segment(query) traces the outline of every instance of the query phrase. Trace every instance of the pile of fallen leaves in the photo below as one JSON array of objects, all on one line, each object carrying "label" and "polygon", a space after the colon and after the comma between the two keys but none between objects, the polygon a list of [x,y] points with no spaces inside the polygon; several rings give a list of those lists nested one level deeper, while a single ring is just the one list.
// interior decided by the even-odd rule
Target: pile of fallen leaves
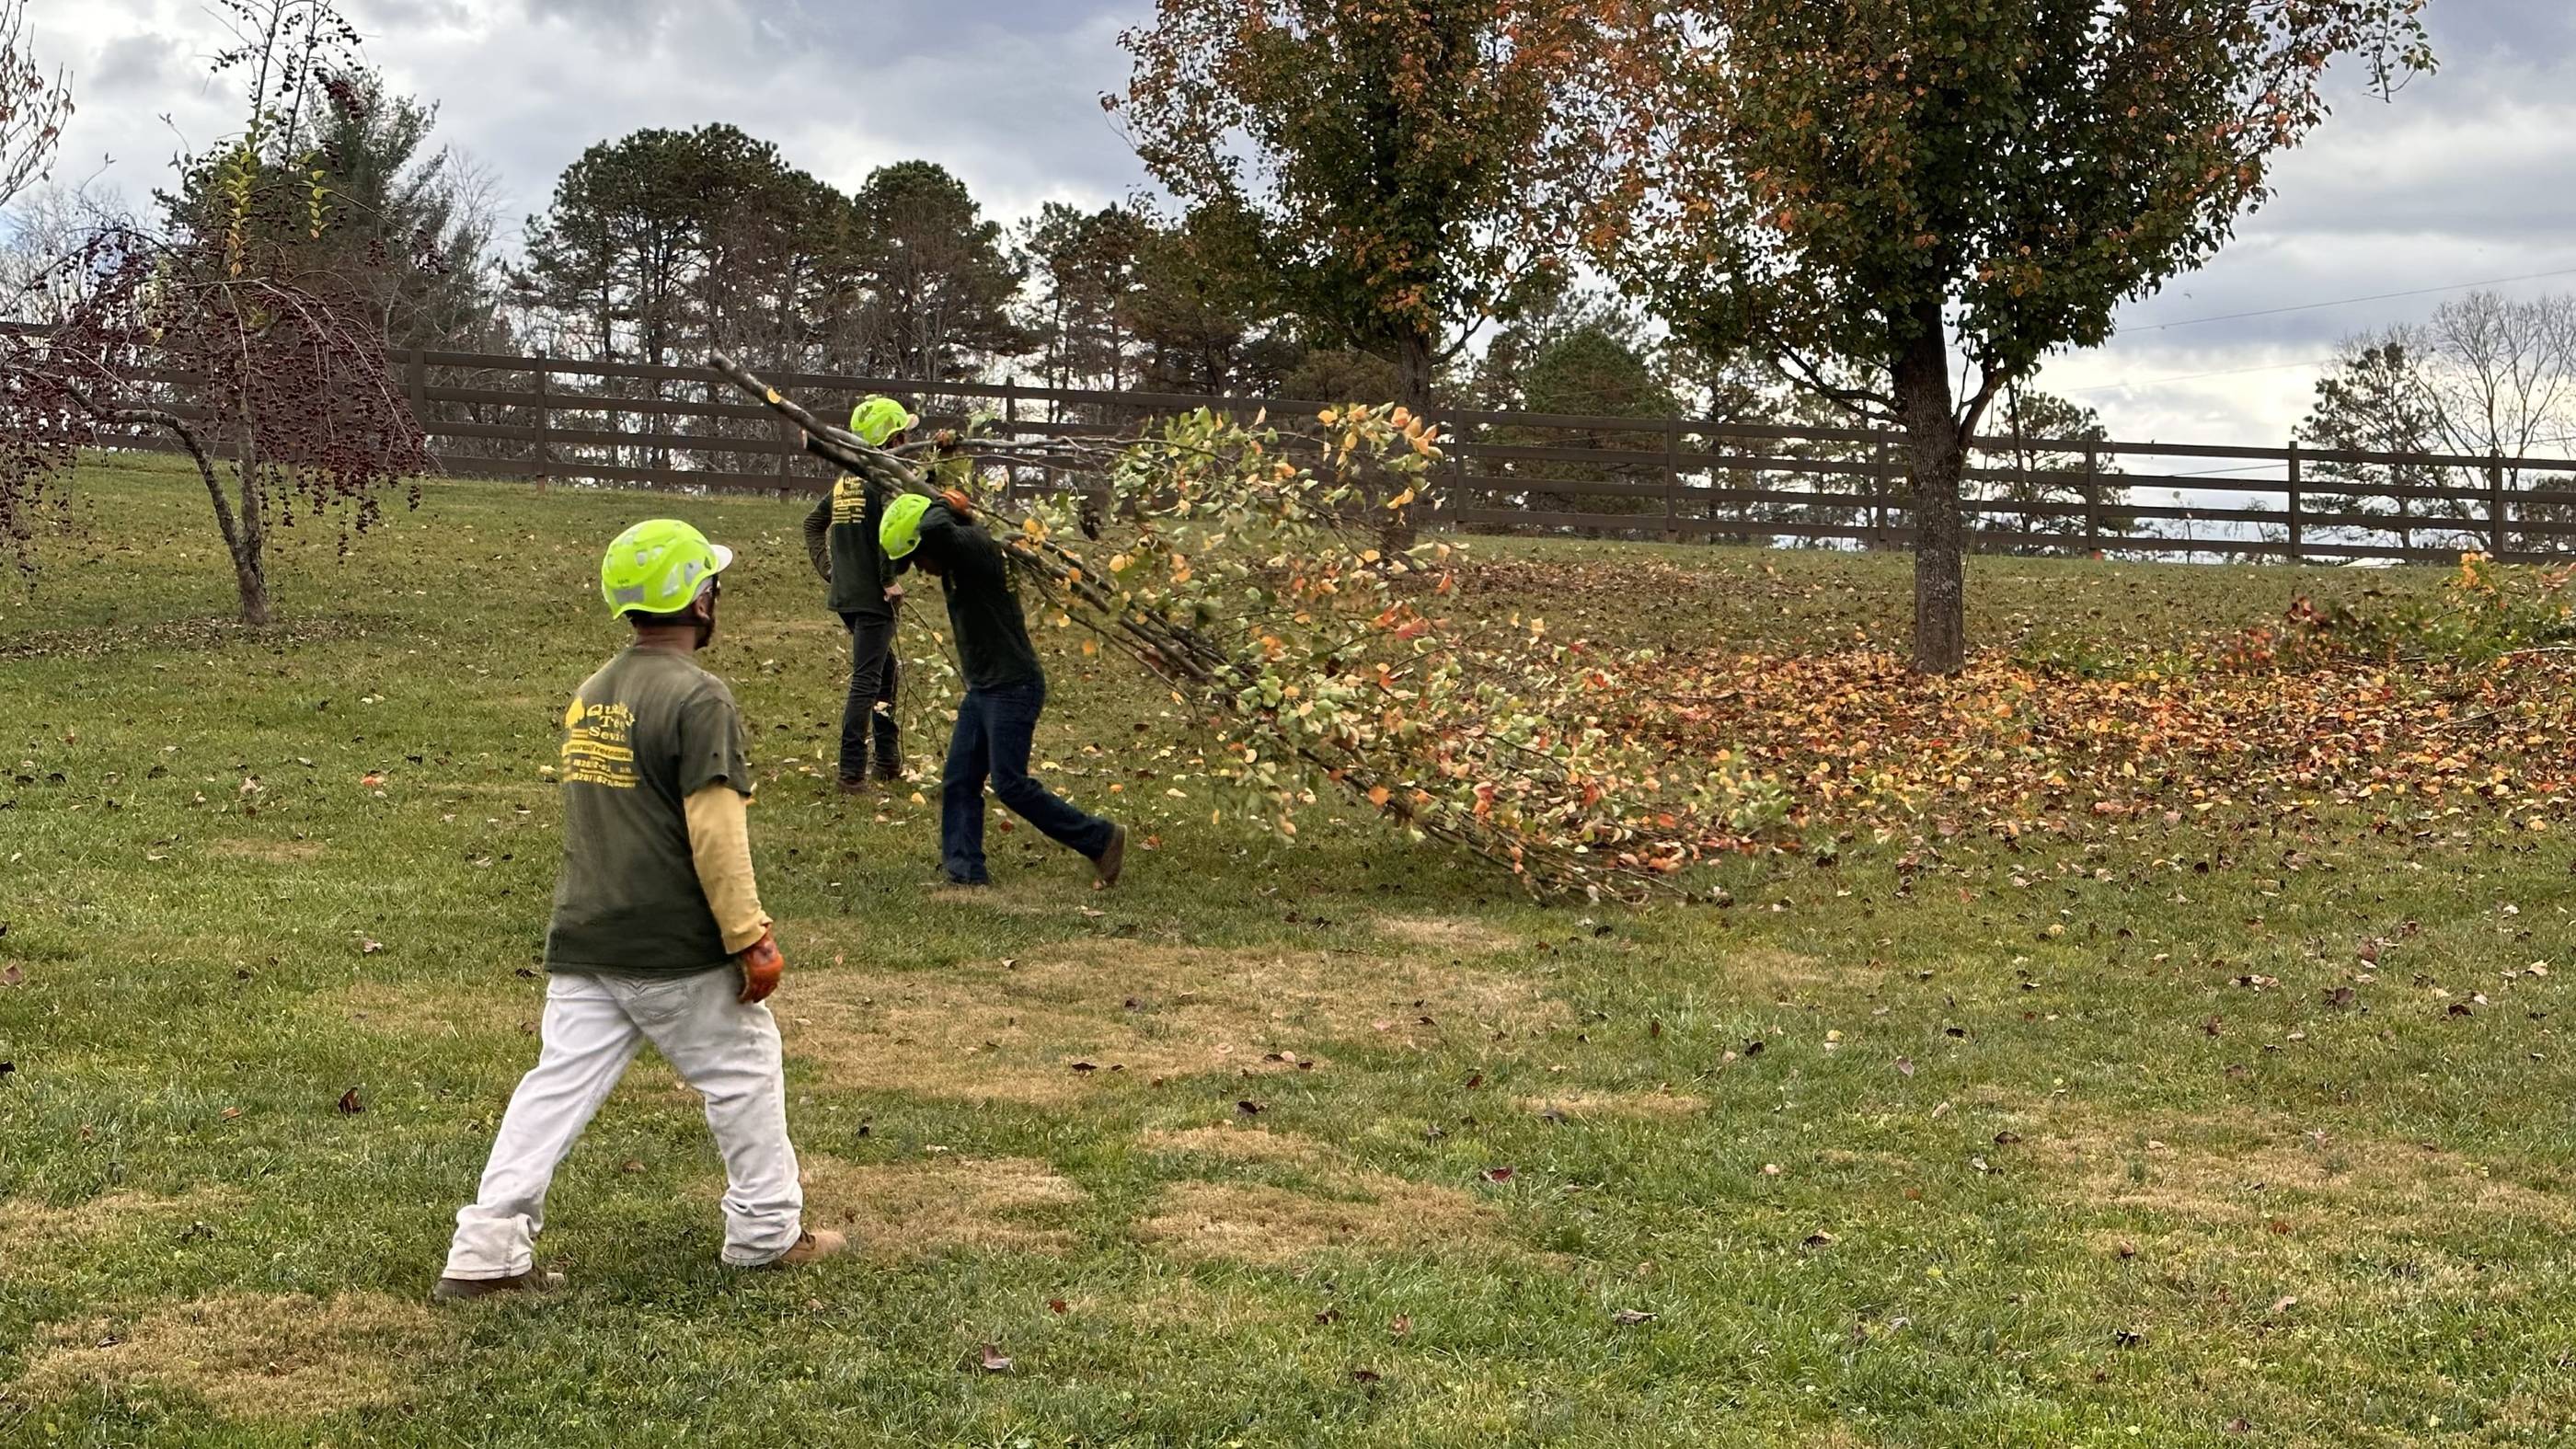
[{"label": "pile of fallen leaves", "polygon": [[1733,762],[1787,792],[1790,831],[1869,829],[1884,836],[1967,829],[2018,831],[2092,820],[2368,807],[2396,819],[2472,806],[2501,810],[2535,830],[2576,796],[2576,656],[2536,649],[2485,659],[2379,657],[2320,645],[2311,637],[2288,668],[2271,645],[2240,639],[2185,650],[2122,677],[2038,668],[1989,651],[1952,678],[1916,677],[1895,654],[1859,651],[1819,655],[1713,652],[1674,654],[1625,666],[1626,726],[1677,755]]}]

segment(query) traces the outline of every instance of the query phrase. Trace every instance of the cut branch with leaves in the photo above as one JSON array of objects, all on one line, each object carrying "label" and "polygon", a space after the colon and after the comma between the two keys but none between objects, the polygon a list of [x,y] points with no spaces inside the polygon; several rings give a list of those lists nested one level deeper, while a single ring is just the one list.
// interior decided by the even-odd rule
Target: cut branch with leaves
[{"label": "cut branch with leaves", "polygon": [[[1085,629],[1159,678],[1214,738],[1217,775],[1245,810],[1292,837],[1300,814],[1331,792],[1366,804],[1417,836],[1460,847],[1505,867],[1540,894],[1642,895],[1713,853],[1744,846],[1776,817],[1775,791],[1722,765],[1677,760],[1624,725],[1619,676],[1636,659],[1549,640],[1541,620],[1488,629],[1443,616],[1458,550],[1433,542],[1392,554],[1376,546],[1364,476],[1396,479],[1404,507],[1442,456],[1438,430],[1399,404],[1325,409],[1307,432],[1195,410],[1123,442],[945,440],[951,450],[1002,458],[1042,457],[1106,487],[1110,504],[1096,513],[1071,491],[1019,511],[981,502],[1049,623]],[[889,492],[938,493],[913,455],[880,450],[821,420],[721,355],[714,368],[804,430],[808,451]]]}]

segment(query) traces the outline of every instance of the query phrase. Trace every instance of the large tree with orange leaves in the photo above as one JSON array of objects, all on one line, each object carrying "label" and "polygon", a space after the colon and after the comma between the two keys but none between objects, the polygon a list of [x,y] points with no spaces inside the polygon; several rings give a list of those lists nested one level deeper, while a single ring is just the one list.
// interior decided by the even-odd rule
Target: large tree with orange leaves
[{"label": "large tree with orange leaves", "polygon": [[2413,0],[1669,0],[1652,23],[1630,33],[1637,60],[1610,73],[1652,77],[1651,136],[1614,198],[1620,224],[1602,236],[1601,261],[1690,340],[1720,354],[1751,348],[1858,417],[1906,432],[1917,542],[1915,667],[1950,673],[1965,660],[1961,487],[1969,444],[1992,402],[2054,349],[2106,341],[2116,307],[2203,263],[2270,192],[2269,164],[2327,116],[2327,69],[2340,57],[2359,57],[2383,95],[2431,63]]},{"label": "large tree with orange leaves", "polygon": [[1262,272],[1274,280],[1282,307],[1336,343],[1381,354],[1396,365],[1402,401],[1419,410],[1431,404],[1434,373],[1488,320],[1513,314],[1531,288],[1578,256],[1580,219],[1609,176],[1618,135],[1636,119],[1612,59],[1636,54],[1609,42],[1648,7],[1630,0],[1158,0],[1155,22],[1121,36],[1135,63],[1128,90],[1103,102],[1123,119],[1146,167],[1179,197],[1252,216]]}]

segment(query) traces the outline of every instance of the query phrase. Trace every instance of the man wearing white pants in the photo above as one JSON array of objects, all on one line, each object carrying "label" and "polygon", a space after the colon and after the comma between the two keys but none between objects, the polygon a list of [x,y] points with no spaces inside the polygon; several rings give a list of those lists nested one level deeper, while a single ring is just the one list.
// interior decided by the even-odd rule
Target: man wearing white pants
[{"label": "man wearing white pants", "polygon": [[476,1201],[462,1208],[436,1298],[458,1300],[554,1286],[532,1262],[550,1178],[640,1048],[649,1042],[704,1099],[706,1116],[726,1166],[724,1262],[732,1266],[805,1265],[844,1250],[842,1234],[803,1231],[797,1161],[786,1128],[781,1038],[764,1001],[784,969],[752,876],[745,808],[752,785],[731,693],[691,657],[713,637],[721,573],[733,556],[684,523],[654,519],[621,533],[602,564],[602,591],[613,613],[633,624],[635,642],[582,685],[564,719],[565,858],[547,941],[548,990],[539,1063],[518,1084],[493,1144]]}]

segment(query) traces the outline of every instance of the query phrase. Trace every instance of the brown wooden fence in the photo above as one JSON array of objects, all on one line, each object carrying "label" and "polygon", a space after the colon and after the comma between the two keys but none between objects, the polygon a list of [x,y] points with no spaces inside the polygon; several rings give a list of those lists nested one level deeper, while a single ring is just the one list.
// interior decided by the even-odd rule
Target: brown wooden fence
[{"label": "brown wooden fence", "polygon": [[[1969,474],[1972,546],[1984,551],[2292,561],[2445,560],[2468,548],[2515,560],[2576,555],[2576,460],[2368,453],[2174,443],[1980,438]],[[1434,488],[1432,526],[1477,531],[1846,548],[1907,548],[1912,541],[1901,438],[1892,432],[1686,419],[1453,411],[1440,418],[1454,439]],[[702,368],[406,350],[392,359],[443,469],[457,475],[686,489],[808,491],[828,480],[785,425]],[[987,413],[1006,436],[1128,436],[1153,417],[1204,406],[1237,413],[1312,410],[1314,402],[779,372],[767,376],[830,416],[852,396],[879,391],[907,399],[935,424]]]}]

